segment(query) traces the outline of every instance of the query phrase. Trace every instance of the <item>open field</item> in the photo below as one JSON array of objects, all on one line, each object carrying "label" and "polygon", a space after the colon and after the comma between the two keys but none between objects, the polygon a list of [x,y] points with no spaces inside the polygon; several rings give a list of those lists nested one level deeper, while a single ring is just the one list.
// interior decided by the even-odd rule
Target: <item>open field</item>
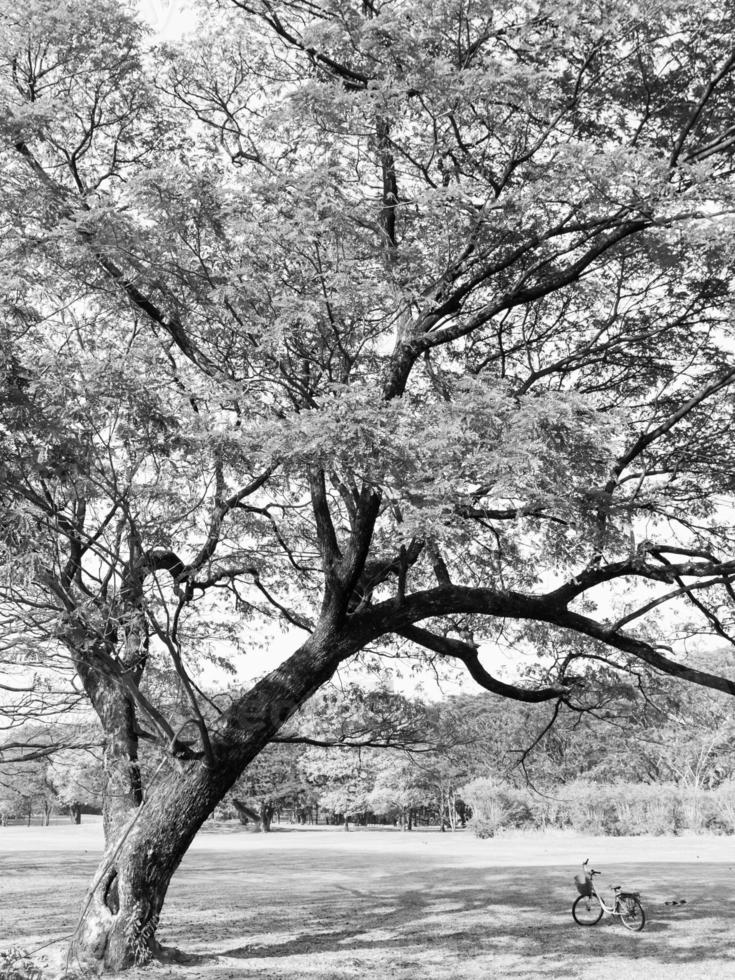
[{"label": "open field", "polygon": [[[573,835],[522,835],[480,841],[467,834],[383,831],[344,831],[319,828],[260,835],[244,832],[200,833],[173,882],[160,927],[160,940],[190,954],[187,964],[157,965],[130,975],[155,980],[184,980],[393,978],[397,980],[464,978],[634,978],[680,980],[703,977],[735,979],[735,949],[731,940],[735,913],[735,841],[731,838],[589,838]],[[30,949],[71,931],[80,902],[102,847],[99,827],[88,823],[78,827],[0,829],[0,950],[15,944]],[[645,931],[635,936],[607,917],[593,930],[574,925],[570,912],[578,863],[587,856],[606,873],[602,882],[640,888],[649,920]],[[687,904],[672,908],[665,901],[685,897]]]}]

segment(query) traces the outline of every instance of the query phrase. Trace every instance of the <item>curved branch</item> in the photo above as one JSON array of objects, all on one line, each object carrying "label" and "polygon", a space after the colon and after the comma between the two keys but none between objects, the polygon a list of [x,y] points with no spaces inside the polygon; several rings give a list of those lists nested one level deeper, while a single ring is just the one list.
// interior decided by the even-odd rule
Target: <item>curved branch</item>
[{"label": "curved branch", "polygon": [[566,688],[545,688],[537,690],[530,690],[502,682],[488,673],[479,661],[477,648],[457,639],[439,636],[417,626],[410,626],[397,631],[400,635],[434,652],[460,660],[466,667],[472,678],[484,689],[504,697],[527,703],[539,703],[566,696],[568,692]]},{"label": "curved branch", "polygon": [[[664,673],[735,696],[735,681],[673,661],[659,653],[653,644],[619,632],[611,632],[609,627],[569,610],[556,599],[557,592],[544,596],[531,596],[512,591],[500,592],[490,589],[446,585],[408,595],[402,603],[389,599],[354,617],[354,625],[365,643],[391,632],[400,634],[423,619],[454,614],[475,614],[548,623],[590,637],[616,649],[628,653]],[[711,574],[715,571],[725,571],[724,565],[717,569],[702,565],[695,571],[683,571],[684,574]],[[660,567],[659,572],[670,576],[683,573],[679,567],[674,571]],[[735,563],[731,563],[728,572],[735,572]],[[656,571],[648,567],[646,573]]]},{"label": "curved branch", "polygon": [[618,579],[628,577],[639,577],[668,584],[677,583],[677,577],[686,576],[698,578],[709,576],[730,577],[735,573],[735,561],[718,561],[705,552],[689,552],[682,549],[680,553],[711,557],[712,560],[704,562],[689,562],[677,564],[669,562],[661,566],[646,564],[645,557],[648,552],[657,557],[659,552],[676,550],[649,544],[645,549],[641,548],[633,558],[599,567],[591,565],[567,582],[542,598],[558,606],[566,607],[572,600],[591,588]]},{"label": "curved branch", "polygon": [[663,655],[651,644],[637,638],[618,633],[612,633],[599,623],[578,614],[567,611],[555,620],[556,624],[589,636],[617,649],[632,655],[663,673],[706,687],[735,696],[735,681],[676,662]]},{"label": "curved branch", "polygon": [[332,77],[342,81],[346,89],[359,91],[366,89],[370,80],[368,76],[336,61],[327,55],[306,44],[288,29],[281,20],[268,2],[263,2],[263,6],[268,13],[264,13],[243,0],[233,0],[234,5],[258,18],[268,25],[286,44],[305,53],[313,62],[321,67]]}]

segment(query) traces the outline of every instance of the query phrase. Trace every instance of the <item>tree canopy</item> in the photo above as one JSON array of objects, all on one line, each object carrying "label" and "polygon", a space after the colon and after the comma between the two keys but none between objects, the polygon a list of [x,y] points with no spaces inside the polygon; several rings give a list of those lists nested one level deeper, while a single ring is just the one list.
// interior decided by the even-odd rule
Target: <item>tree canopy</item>
[{"label": "tree canopy", "polygon": [[[486,689],[531,702],[575,700],[575,661],[593,656],[624,671],[635,662],[733,694],[734,680],[685,662],[680,641],[695,632],[730,640],[732,615],[732,428],[733,22],[732,4],[618,0],[569,7],[545,2],[263,2],[199,3],[200,24],[190,39],[158,47],[125,6],[111,0],[38,0],[21,6],[1,0],[0,9],[2,371],[0,449],[3,643],[8,660],[67,658],[106,729],[106,825],[111,843],[133,813],[143,832],[124,839],[86,912],[107,937],[94,954],[114,967],[130,962],[133,934],[151,938],[169,878],[199,824],[286,719],[348,659],[367,649],[424,649],[430,657],[459,662]],[[245,654],[274,622],[303,632],[304,642],[283,665],[227,705],[202,689],[195,668],[203,658]],[[478,648],[501,637],[558,652],[552,669],[534,686],[502,682],[481,665]],[[109,900],[110,874],[124,879],[146,834],[155,839],[175,811],[139,924],[129,929],[139,879]],[[139,739],[159,741],[168,760],[141,808]],[[157,669],[174,669],[185,710],[171,711],[147,677]]]}]

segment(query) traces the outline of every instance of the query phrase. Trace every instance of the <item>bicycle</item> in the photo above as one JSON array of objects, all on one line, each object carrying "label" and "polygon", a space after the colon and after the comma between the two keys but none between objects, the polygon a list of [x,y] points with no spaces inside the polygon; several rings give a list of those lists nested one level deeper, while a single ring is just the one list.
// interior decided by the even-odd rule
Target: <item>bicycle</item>
[{"label": "bicycle", "polygon": [[614,892],[614,903],[609,906],[598,892],[593,879],[602,872],[587,868],[590,859],[586,859],[582,866],[585,880],[580,881],[579,876],[575,876],[575,881],[579,894],[572,907],[572,914],[576,923],[583,926],[594,926],[599,922],[605,912],[618,917],[624,926],[631,931],[638,932],[644,928],[646,919],[640,900],[640,893],[624,891],[620,885],[613,886]]}]

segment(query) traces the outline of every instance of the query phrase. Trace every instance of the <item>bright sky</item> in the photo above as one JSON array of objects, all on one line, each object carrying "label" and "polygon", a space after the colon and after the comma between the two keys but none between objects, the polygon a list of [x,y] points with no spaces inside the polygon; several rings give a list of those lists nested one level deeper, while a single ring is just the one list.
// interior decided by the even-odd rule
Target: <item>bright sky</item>
[{"label": "bright sky", "polygon": [[144,19],[151,25],[159,40],[163,41],[172,40],[180,36],[194,22],[194,14],[187,0],[138,0],[140,12]]}]

